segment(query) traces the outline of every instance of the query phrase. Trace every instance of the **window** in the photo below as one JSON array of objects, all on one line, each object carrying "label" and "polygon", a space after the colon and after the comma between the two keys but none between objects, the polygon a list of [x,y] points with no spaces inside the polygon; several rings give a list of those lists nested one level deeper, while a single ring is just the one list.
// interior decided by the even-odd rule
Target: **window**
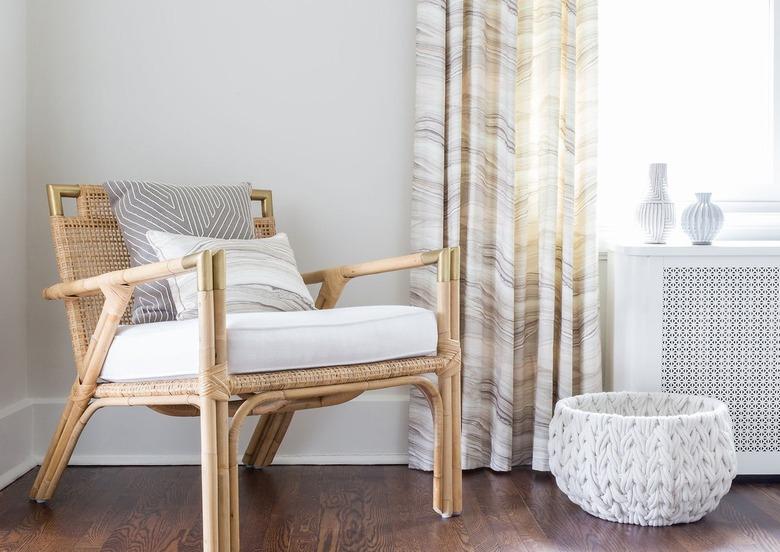
[{"label": "window", "polygon": [[715,201],[727,211],[723,238],[775,238],[756,229],[764,223],[774,223],[780,232],[780,186],[773,172],[776,142],[773,121],[773,0],[747,0],[739,2],[724,0],[600,0],[600,143],[599,147],[600,217],[607,236],[635,231],[634,209],[646,192],[648,163],[668,162],[669,194],[677,206],[677,222],[684,207],[692,202],[696,191],[711,191]]}]

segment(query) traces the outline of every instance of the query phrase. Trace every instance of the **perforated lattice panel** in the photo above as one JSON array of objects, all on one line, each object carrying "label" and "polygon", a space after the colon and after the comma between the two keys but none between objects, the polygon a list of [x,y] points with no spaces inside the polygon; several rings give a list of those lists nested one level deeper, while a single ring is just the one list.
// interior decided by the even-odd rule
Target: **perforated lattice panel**
[{"label": "perforated lattice panel", "polygon": [[734,425],[736,446],[739,452],[780,452],[780,267],[772,266],[698,267],[664,267],[662,323],[662,387],[664,391],[712,396],[725,402],[729,407]]}]

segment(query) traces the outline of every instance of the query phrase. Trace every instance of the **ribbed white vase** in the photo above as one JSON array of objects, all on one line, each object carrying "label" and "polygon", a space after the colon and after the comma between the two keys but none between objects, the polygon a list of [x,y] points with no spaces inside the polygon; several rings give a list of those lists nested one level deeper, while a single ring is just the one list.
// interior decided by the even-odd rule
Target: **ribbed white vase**
[{"label": "ribbed white vase", "polygon": [[666,243],[666,238],[669,232],[673,228],[675,221],[674,203],[669,199],[667,188],[667,165],[663,163],[654,163],[649,166],[650,188],[648,194],[638,207],[637,212],[637,219],[645,235],[645,243],[661,244]]},{"label": "ribbed white vase", "polygon": [[711,193],[695,193],[697,201],[685,208],[682,215],[681,224],[682,229],[690,238],[694,245],[710,245],[713,240],[722,228],[724,220],[724,214],[720,207],[711,202]]}]

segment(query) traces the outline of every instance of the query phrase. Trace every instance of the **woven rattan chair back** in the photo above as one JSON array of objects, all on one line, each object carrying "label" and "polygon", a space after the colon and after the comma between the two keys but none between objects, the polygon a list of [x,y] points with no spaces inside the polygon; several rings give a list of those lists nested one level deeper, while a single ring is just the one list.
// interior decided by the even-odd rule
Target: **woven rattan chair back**
[{"label": "woven rattan chair back", "polygon": [[[115,218],[111,210],[107,194],[101,185],[51,185],[49,189],[50,224],[59,275],[62,281],[70,281],[130,267],[129,255]],[[101,311],[104,298],[100,295],[69,299],[65,303],[76,366],[80,366]],[[252,190],[252,200],[261,202],[260,216],[254,219],[256,237],[269,237],[275,234],[271,192],[262,190]],[[62,197],[76,198],[76,215],[64,216]],[[122,319],[122,323],[130,324],[131,302]]]}]

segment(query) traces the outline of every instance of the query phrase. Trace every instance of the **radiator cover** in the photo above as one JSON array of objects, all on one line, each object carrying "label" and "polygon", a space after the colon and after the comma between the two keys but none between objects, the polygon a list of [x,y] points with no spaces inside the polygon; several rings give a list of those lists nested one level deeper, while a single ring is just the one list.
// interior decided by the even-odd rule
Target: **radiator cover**
[{"label": "radiator cover", "polygon": [[734,245],[719,247],[697,247],[641,246],[618,248],[611,258],[613,349],[612,368],[615,390],[662,391],[715,397],[727,404],[733,421],[740,474],[780,474],[780,248]]}]

